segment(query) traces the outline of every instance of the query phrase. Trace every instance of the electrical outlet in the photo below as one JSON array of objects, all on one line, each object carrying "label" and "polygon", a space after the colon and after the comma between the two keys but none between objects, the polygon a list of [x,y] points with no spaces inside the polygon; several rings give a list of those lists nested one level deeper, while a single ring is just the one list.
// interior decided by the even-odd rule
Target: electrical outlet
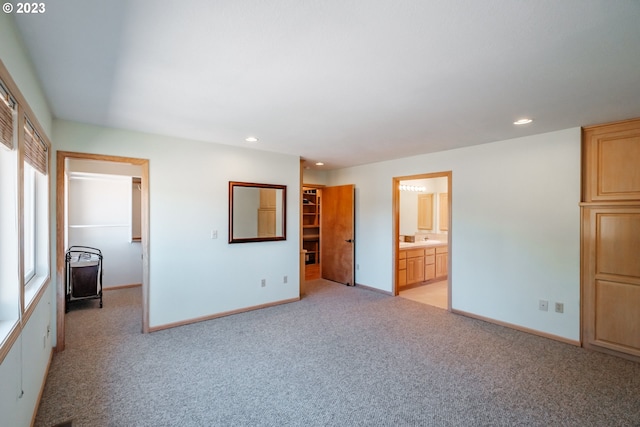
[{"label": "electrical outlet", "polygon": [[359,264],[356,264],[356,270],[359,270]]},{"label": "electrical outlet", "polygon": [[211,230],[211,239],[217,239],[218,237],[218,231],[216,230]]},{"label": "electrical outlet", "polygon": [[261,279],[261,287],[265,287],[266,285],[266,279]]},{"label": "electrical outlet", "polygon": [[564,309],[564,304],[559,302],[556,302],[555,305],[555,312],[558,313],[563,313]]},{"label": "electrical outlet", "polygon": [[286,283],[284,284],[288,283],[288,277],[286,274],[283,278],[283,283]]},{"label": "electrical outlet", "polygon": [[539,300],[539,310],[544,311],[548,311],[548,301],[546,300]]}]

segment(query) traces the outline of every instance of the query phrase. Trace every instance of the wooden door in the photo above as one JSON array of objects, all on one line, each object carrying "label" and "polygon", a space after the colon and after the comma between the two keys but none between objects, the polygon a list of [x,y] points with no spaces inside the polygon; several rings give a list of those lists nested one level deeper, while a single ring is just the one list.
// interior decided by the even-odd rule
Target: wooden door
[{"label": "wooden door", "polygon": [[355,194],[354,185],[341,185],[343,186],[327,187],[322,188],[321,223],[321,261],[322,278],[351,286],[355,286],[354,269],[355,235],[355,207],[354,202]]}]

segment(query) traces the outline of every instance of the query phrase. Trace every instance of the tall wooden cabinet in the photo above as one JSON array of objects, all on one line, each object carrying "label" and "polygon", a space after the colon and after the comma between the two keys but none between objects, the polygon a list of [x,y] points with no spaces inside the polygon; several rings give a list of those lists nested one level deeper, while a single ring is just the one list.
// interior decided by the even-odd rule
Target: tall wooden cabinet
[{"label": "tall wooden cabinet", "polygon": [[276,237],[276,190],[262,188],[260,191],[260,203],[258,211],[258,231],[257,233],[258,237]]},{"label": "tall wooden cabinet", "polygon": [[582,217],[582,321],[583,345],[588,348],[618,355],[640,361],[640,119],[583,128],[582,143],[583,156],[581,213]]}]

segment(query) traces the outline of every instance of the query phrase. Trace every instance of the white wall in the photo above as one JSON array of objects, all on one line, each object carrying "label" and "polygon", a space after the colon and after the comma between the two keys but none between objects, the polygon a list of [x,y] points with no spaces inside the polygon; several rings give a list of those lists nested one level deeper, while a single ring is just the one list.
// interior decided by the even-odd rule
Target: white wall
[{"label": "white wall", "polygon": [[[116,286],[142,283],[142,254],[140,242],[132,242],[132,185],[130,176],[83,173],[70,173],[68,184],[68,242],[64,247],[79,246],[87,246],[100,249],[103,256],[103,287],[107,288]],[[142,171],[138,171],[139,177]]]},{"label": "white wall", "polygon": [[[46,334],[53,319],[52,303],[55,297],[50,284],[23,328],[18,339],[0,363],[0,424],[10,426],[29,426],[36,407],[38,396],[45,379],[47,365],[51,352],[51,344],[53,332]],[[28,56],[25,51],[12,19],[10,15],[2,13],[0,17],[0,58],[10,73],[47,135],[51,137],[51,114]]]},{"label": "white wall", "polygon": [[305,184],[326,185],[328,181],[328,177],[329,171],[324,171],[313,169],[303,169],[303,183]]},{"label": "white wall", "polygon": [[46,371],[51,353],[51,340],[53,336],[53,330],[47,333],[54,312],[51,301],[54,297],[51,286],[49,286],[19,337],[0,366],[0,426],[29,426],[37,404],[40,391],[44,384],[46,377]]},{"label": "white wall", "polygon": [[[149,159],[150,239],[150,327],[155,327],[225,312],[299,297],[299,157],[217,144],[199,142],[56,120],[53,127],[54,144],[58,150],[93,153]],[[287,185],[287,241],[228,244],[228,181],[240,181]],[[218,239],[211,239],[211,230],[218,230]],[[259,281],[267,279],[267,286],[262,288]],[[284,275],[288,275],[288,284],[283,283]]]},{"label": "white wall", "polygon": [[[356,262],[360,267],[356,274],[356,282],[386,291],[392,291],[393,265],[392,177],[452,170],[452,214],[450,255],[451,259],[452,308],[462,311],[577,341],[579,337],[580,304],[579,266],[580,240],[580,128],[561,131],[333,171],[330,175],[330,185],[353,183],[357,187],[356,210]],[[538,311],[538,299],[564,303],[564,314]]]},{"label": "white wall", "polygon": [[36,116],[36,118],[47,135],[51,137],[52,115],[48,103],[44,95],[30,59],[27,53],[21,38],[10,14],[0,13],[0,58],[8,70],[19,89]]}]

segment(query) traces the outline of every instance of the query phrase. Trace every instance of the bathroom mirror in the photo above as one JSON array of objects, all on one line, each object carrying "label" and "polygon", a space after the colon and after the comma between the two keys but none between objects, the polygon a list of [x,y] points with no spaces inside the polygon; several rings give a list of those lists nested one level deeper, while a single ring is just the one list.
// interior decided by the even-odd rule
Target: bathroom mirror
[{"label": "bathroom mirror", "polygon": [[286,240],[286,185],[265,184],[229,181],[229,243],[238,243]]}]

